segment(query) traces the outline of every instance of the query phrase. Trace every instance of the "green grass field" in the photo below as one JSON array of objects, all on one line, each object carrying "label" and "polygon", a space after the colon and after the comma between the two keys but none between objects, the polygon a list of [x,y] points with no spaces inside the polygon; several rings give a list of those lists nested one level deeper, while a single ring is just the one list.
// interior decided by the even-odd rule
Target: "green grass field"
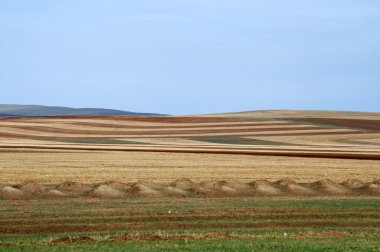
[{"label": "green grass field", "polygon": [[110,199],[88,198],[42,199],[34,200],[0,201],[0,251],[172,251],[343,251],[380,251],[380,198],[313,199],[274,199],[239,197],[237,198],[192,198]]}]

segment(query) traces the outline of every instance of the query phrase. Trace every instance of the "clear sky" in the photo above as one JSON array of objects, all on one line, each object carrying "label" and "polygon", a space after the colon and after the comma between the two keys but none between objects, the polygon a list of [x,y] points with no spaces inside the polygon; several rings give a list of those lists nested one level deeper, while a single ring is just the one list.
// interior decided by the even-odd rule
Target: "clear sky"
[{"label": "clear sky", "polygon": [[380,111],[380,0],[139,0],[0,0],[0,103],[56,105],[79,107],[102,107],[141,112],[150,112],[174,114],[187,114],[272,109],[312,109],[337,110]]}]

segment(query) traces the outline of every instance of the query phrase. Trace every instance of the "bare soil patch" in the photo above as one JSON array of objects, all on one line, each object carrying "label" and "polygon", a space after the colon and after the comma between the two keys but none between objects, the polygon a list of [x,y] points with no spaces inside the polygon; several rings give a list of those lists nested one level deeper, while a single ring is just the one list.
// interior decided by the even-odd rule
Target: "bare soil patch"
[{"label": "bare soil patch", "polygon": [[82,194],[89,190],[90,189],[88,185],[82,183],[70,181],[65,181],[65,182],[59,185],[58,188],[61,191],[76,195],[77,194]]},{"label": "bare soil patch", "polygon": [[34,181],[27,181],[15,187],[17,188],[25,192],[25,193],[37,196],[40,196],[47,195],[49,190],[44,186]]},{"label": "bare soil patch", "polygon": [[97,197],[123,197],[125,194],[121,191],[109,185],[100,185],[96,187],[89,192],[89,195]]},{"label": "bare soil patch", "polygon": [[3,198],[12,200],[19,199],[25,199],[27,196],[24,192],[18,189],[11,186],[6,186],[1,189],[0,196],[4,197]]},{"label": "bare soil patch", "polygon": [[341,184],[344,186],[351,189],[355,189],[360,188],[366,185],[362,181],[358,179],[349,179],[345,181]]},{"label": "bare soil patch", "polygon": [[46,187],[34,181],[28,181],[15,187],[5,185],[1,190],[2,198],[13,199],[28,197],[34,198],[46,196],[69,197],[77,195],[93,197],[117,198],[124,197],[214,197],[233,196],[239,197],[243,196],[272,197],[311,196],[328,196],[341,197],[353,195],[354,196],[368,196],[380,194],[380,184],[371,182],[357,186],[358,181],[354,180],[348,180],[344,183],[340,184],[328,179],[310,183],[299,183],[291,179],[284,179],[273,182],[266,180],[256,180],[249,183],[245,183],[232,180],[209,180],[196,183],[186,177],[171,183],[163,183],[159,184],[149,180],[136,182],[129,185],[115,181],[87,185],[79,183],[67,181],[58,186],[59,190],[56,189],[50,190]]},{"label": "bare soil patch", "polygon": [[333,195],[348,195],[352,194],[352,191],[349,189],[328,179],[324,179],[313,184],[312,185],[313,188],[317,191],[324,194]]},{"label": "bare soil patch", "polygon": [[134,195],[148,197],[155,197],[163,195],[158,191],[144,184],[137,183],[133,185],[132,186],[128,191],[129,194]]}]

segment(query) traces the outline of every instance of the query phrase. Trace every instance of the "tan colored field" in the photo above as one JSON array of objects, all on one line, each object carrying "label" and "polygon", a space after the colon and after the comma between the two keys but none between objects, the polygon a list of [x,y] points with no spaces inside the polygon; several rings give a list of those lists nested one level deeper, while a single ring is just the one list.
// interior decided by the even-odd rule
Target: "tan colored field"
[{"label": "tan colored field", "polygon": [[[373,113],[358,113],[287,111],[262,111],[225,115],[178,117],[136,117],[114,116],[104,117],[0,118],[0,249],[17,248],[21,250],[50,251],[75,250],[96,251],[139,250],[147,244],[146,251],[159,250],[172,250],[178,243],[189,249],[188,244],[194,244],[190,251],[211,250],[223,251],[238,243],[232,250],[241,252],[250,242],[249,251],[271,251],[278,246],[272,243],[278,241],[294,244],[294,251],[311,249],[310,245],[301,250],[298,243],[315,239],[314,244],[323,251],[340,247],[343,240],[348,251],[361,246],[364,239],[369,252],[379,247],[380,146],[380,115]],[[219,244],[226,244],[220,250]]]},{"label": "tan colored field", "polygon": [[153,180],[157,182],[169,182],[185,177],[200,180],[235,180],[246,182],[258,179],[267,179],[272,181],[285,178],[290,178],[302,182],[309,182],[324,178],[328,178],[340,183],[349,178],[361,179],[366,182],[379,178],[379,160],[362,160],[290,157],[210,154],[133,152],[120,152],[106,151],[102,152],[72,151],[44,151],[20,150],[2,150],[0,164],[0,183],[18,183],[28,180],[34,180],[44,183],[58,183],[68,180],[86,183],[101,182],[112,180],[123,182],[130,182],[138,180]]},{"label": "tan colored field", "polygon": [[321,111],[257,111],[230,114],[195,116],[144,117],[118,116],[78,116],[11,118],[0,118],[0,161],[1,183],[19,183],[25,180],[32,179],[44,183],[59,183],[65,180],[72,180],[90,183],[111,180],[126,182],[142,179],[150,179],[160,182],[165,182],[184,177],[203,180],[214,179],[232,179],[247,182],[256,179],[276,180],[286,178],[296,179],[301,182],[329,178],[338,182],[351,178],[367,181],[380,178],[380,114],[372,113]]}]

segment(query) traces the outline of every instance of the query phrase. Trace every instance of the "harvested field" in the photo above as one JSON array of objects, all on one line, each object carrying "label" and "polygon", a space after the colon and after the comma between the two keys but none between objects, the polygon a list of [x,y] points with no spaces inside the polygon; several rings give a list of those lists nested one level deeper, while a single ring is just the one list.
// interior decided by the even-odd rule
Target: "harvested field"
[{"label": "harvested field", "polygon": [[[123,116],[73,116],[14,118],[0,118],[0,146],[4,148],[29,148],[89,150],[96,148],[96,150],[155,151],[180,152],[242,154],[254,155],[258,154],[292,156],[380,159],[380,152],[377,143],[379,135],[378,124],[380,116],[374,113],[367,113],[311,112],[309,117],[301,110],[298,116],[296,111],[269,111],[265,112],[228,114],[216,116],[139,117]],[[262,147],[273,150],[263,153]],[[313,152],[311,148],[318,148],[319,152]],[[293,148],[298,145],[299,149],[295,152]],[[34,141],[35,145],[29,145],[30,141]],[[372,135],[374,142],[370,141]],[[170,140],[176,138],[174,143]]]},{"label": "harvested field", "polygon": [[85,250],[116,250],[145,251],[173,249],[195,251],[209,250],[258,251],[287,250],[300,251],[357,250],[376,251],[380,246],[380,182],[379,114],[373,113],[282,111],[261,111],[232,114],[195,116],[160,117],[102,116],[72,116],[16,118],[0,118],[0,250],[36,250],[40,251]]},{"label": "harvested field", "polygon": [[27,180],[33,180],[45,184],[58,184],[68,180],[83,183],[99,183],[111,180],[126,183],[142,180],[152,180],[158,182],[171,182],[185,177],[190,179],[203,181],[208,180],[222,180],[246,182],[261,179],[273,181],[286,178],[295,180],[299,182],[311,182],[323,179],[327,177],[336,182],[342,182],[348,179],[358,179],[364,182],[369,182],[380,177],[379,170],[379,160],[364,160],[346,159],[285,157],[281,156],[243,155],[176,153],[128,152],[102,151],[73,151],[18,149],[0,149],[0,169],[2,176],[0,176],[0,183],[20,184]]}]

